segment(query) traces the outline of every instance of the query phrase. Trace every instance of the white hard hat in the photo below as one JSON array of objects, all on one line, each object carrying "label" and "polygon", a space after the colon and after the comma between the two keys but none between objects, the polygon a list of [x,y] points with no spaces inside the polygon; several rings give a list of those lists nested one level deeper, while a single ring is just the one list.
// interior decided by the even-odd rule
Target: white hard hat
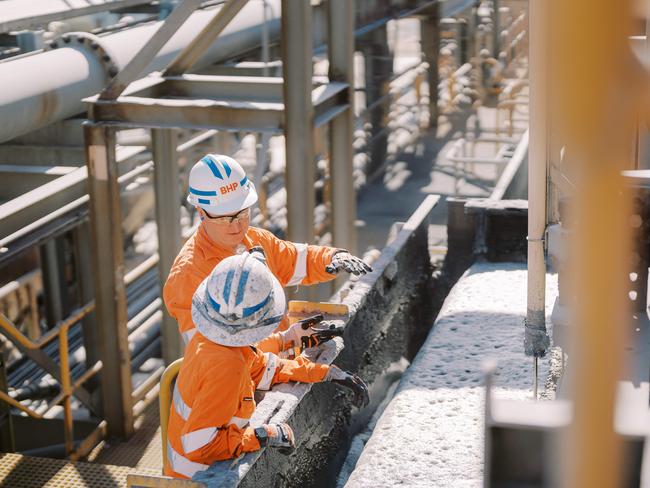
[{"label": "white hard hat", "polygon": [[250,345],[268,337],[277,327],[286,313],[286,299],[281,285],[264,263],[253,254],[245,251],[243,254],[231,256],[222,260],[199,286],[193,295],[192,304],[192,318],[198,331],[209,340],[222,345],[234,347]]},{"label": "white hard hat", "polygon": [[222,155],[208,154],[195,164],[190,171],[189,180],[189,190],[187,201],[192,205],[202,208],[210,214],[215,216],[233,214],[253,205],[258,199],[254,184],[249,180],[240,164],[232,158]]}]

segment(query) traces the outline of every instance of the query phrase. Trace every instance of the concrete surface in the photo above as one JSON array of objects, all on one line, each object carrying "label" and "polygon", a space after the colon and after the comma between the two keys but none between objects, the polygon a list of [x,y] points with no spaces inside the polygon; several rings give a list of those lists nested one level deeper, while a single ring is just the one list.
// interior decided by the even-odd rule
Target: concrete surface
[{"label": "concrete surface", "polygon": [[[524,400],[532,397],[532,360],[523,354],[523,321],[526,310],[526,272],[524,264],[504,263],[477,263],[469,269],[450,293],[428,337],[410,367],[403,376],[394,397],[377,423],[374,431],[345,486],[351,488],[406,486],[421,487],[480,487],[483,483],[483,384],[482,361],[491,357],[499,361],[496,376],[496,397]],[[547,275],[547,311],[549,315],[557,290],[557,275]],[[547,374],[549,359],[540,360],[540,385]]]}]

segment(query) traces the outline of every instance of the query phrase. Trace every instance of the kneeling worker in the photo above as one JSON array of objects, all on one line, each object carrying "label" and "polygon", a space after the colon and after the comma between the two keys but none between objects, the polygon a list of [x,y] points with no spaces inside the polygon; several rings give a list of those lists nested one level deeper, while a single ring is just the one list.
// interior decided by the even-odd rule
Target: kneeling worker
[{"label": "kneeling worker", "polygon": [[262,425],[255,428],[248,424],[255,409],[254,390],[269,390],[273,384],[294,381],[313,383],[329,380],[351,389],[355,394],[354,403],[360,407],[368,403],[367,387],[360,378],[333,365],[314,363],[301,356],[294,360],[280,359],[276,354],[314,333],[295,324],[283,332],[273,333],[286,312],[286,301],[281,285],[265,265],[262,252],[253,251],[229,257],[221,261],[199,286],[192,299],[192,317],[198,331],[189,342],[174,390],[168,426],[168,464],[165,475],[190,479],[196,472],[204,470],[215,461],[236,457],[243,453],[257,450],[264,446],[286,448],[294,448],[294,435],[287,423]]}]

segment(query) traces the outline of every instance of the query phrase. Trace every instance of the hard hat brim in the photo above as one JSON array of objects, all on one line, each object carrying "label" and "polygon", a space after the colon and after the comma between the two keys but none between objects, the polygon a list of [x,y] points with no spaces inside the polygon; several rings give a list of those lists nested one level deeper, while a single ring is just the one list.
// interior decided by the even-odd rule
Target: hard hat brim
[{"label": "hard hat brim", "polygon": [[191,313],[193,321],[199,333],[211,341],[228,347],[239,347],[251,345],[264,339],[273,333],[286,313],[286,300],[283,288],[277,279],[273,276],[273,290],[274,304],[265,318],[276,318],[270,321],[264,321],[260,324],[245,328],[233,326],[217,322],[206,314],[205,309],[209,305],[205,303],[206,289],[209,276],[199,286],[193,296]]}]

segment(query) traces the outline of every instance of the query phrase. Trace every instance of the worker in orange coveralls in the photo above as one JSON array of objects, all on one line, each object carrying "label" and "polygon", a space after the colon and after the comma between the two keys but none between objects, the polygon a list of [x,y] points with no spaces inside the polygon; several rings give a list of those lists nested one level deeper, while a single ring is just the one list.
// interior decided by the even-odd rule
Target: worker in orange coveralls
[{"label": "worker in orange coveralls", "polygon": [[318,335],[313,329],[305,329],[298,323],[279,333],[273,333],[286,311],[286,302],[281,285],[266,266],[262,252],[255,250],[223,259],[197,289],[192,300],[192,316],[198,331],[189,342],[174,390],[168,426],[168,464],[164,474],[181,478],[190,478],[216,461],[236,457],[243,453],[257,450],[265,446],[292,449],[295,445],[293,432],[287,423],[266,424],[255,427],[248,425],[255,408],[254,390],[269,390],[273,384],[291,381],[310,382],[332,381],[353,390],[355,406],[362,407],[368,403],[367,387],[360,378],[333,365],[314,363],[301,356],[294,360],[277,358],[276,353],[298,343],[304,338],[313,339],[312,344],[319,344]]},{"label": "worker in orange coveralls", "polygon": [[190,311],[192,296],[198,286],[222,259],[255,246],[261,246],[264,250],[269,268],[283,286],[307,285],[330,281],[341,270],[359,275],[372,271],[371,267],[345,250],[336,248],[295,243],[282,240],[265,230],[249,226],[251,208],[257,201],[258,197],[253,183],[249,181],[242,167],[233,159],[227,156],[208,154],[193,166],[189,178],[188,202],[197,207],[202,221],[197,231],[185,244],[174,262],[163,291],[164,302],[171,316],[177,320],[185,345],[189,342],[195,331]]}]

